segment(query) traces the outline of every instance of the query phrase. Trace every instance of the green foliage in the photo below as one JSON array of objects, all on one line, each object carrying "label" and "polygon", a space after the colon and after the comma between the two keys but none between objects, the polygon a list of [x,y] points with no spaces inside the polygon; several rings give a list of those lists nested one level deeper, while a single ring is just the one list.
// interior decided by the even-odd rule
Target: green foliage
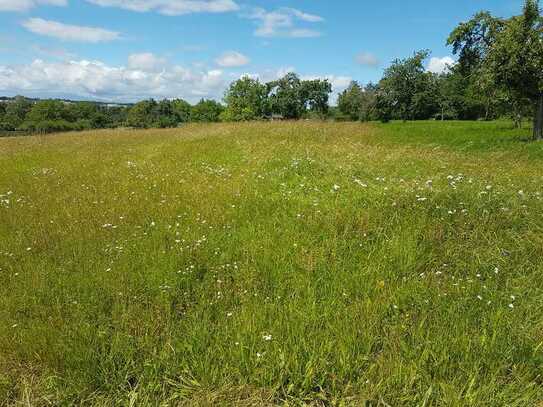
[{"label": "green foliage", "polygon": [[540,14],[538,0],[526,0],[522,14],[505,20],[494,18],[487,13],[479,13],[470,22],[461,24],[450,36],[449,43],[453,45],[453,51],[460,55],[460,68],[477,76],[480,88],[486,99],[487,113],[491,102],[501,99],[510,105],[515,114],[524,111],[527,103],[536,104],[534,126],[534,138],[538,139],[543,138],[543,20]]},{"label": "green foliage", "polygon": [[283,78],[267,83],[267,90],[270,109],[272,114],[279,115],[286,119],[300,119],[309,111],[316,113],[319,117],[323,118],[328,112],[328,105],[329,95],[332,91],[332,87],[328,80],[301,80],[296,73],[288,73]]},{"label": "green foliage", "polygon": [[332,84],[327,80],[316,79],[314,80],[307,80],[301,81],[300,95],[306,111],[308,110],[321,118],[325,118],[328,112],[329,106],[329,96],[332,92]]},{"label": "green foliage", "polygon": [[191,109],[191,105],[183,99],[175,99],[171,101],[173,114],[177,123],[186,123],[190,121]]},{"label": "green foliage", "polygon": [[60,101],[56,100],[43,100],[37,102],[33,104],[29,112],[26,114],[25,121],[36,123],[42,121],[52,121],[63,120],[68,121],[69,117],[69,112],[64,103]]},{"label": "green foliage", "polygon": [[493,76],[493,83],[504,88],[512,91],[522,97],[537,101],[543,91],[543,27],[536,0],[527,0],[523,15],[514,17],[507,21],[502,30],[496,33],[494,42],[485,61]]},{"label": "green foliage", "polygon": [[139,128],[147,128],[152,127],[156,123],[158,118],[157,111],[157,103],[152,99],[150,100],[142,101],[135,104],[129,111],[127,117],[127,124],[132,127]]},{"label": "green foliage", "polygon": [[225,94],[224,100],[227,106],[221,117],[223,121],[243,121],[258,120],[262,119],[268,115],[269,111],[267,95],[267,89],[266,85],[262,84],[257,80],[248,77],[244,77],[232,83]]},{"label": "green foliage", "polygon": [[22,124],[25,119],[26,115],[30,110],[32,106],[31,102],[27,99],[21,96],[17,96],[14,100],[8,102],[5,107],[5,113],[3,118],[3,122],[0,125],[4,130],[15,130]]},{"label": "green foliage", "polygon": [[364,92],[361,86],[355,81],[352,81],[348,88],[343,91],[338,97],[338,107],[341,112],[352,120],[358,120],[360,119],[363,101]]},{"label": "green foliage", "polygon": [[302,86],[300,78],[294,73],[288,73],[282,78],[267,84],[269,97],[270,106],[272,113],[280,115],[286,119],[300,119],[305,110],[305,101],[303,100],[301,92]]},{"label": "green foliage", "polygon": [[216,122],[220,121],[220,117],[222,112],[223,112],[224,108],[221,104],[213,100],[207,99],[203,99],[198,103],[192,107],[191,114],[191,121],[196,122]]},{"label": "green foliage", "polygon": [[431,117],[437,112],[438,108],[435,97],[435,81],[431,73],[426,72],[424,62],[429,55],[429,51],[420,51],[415,53],[413,57],[401,60],[396,60],[386,69],[383,77],[379,83],[376,99],[377,115],[383,122],[391,119],[412,120],[418,120]]},{"label": "green foliage", "polygon": [[481,69],[482,63],[485,60],[494,41],[496,33],[503,27],[504,21],[494,17],[487,12],[479,12],[470,21],[459,24],[448,37],[447,44],[453,46],[453,53],[459,55],[459,69],[464,76],[474,73]]}]

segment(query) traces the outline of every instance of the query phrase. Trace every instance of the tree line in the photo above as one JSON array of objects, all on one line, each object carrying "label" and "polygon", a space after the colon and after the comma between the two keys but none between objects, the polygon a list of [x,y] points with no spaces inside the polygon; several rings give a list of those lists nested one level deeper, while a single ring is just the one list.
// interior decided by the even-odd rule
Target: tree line
[{"label": "tree line", "polygon": [[410,57],[393,61],[385,71],[380,82],[363,85],[353,81],[339,96],[337,106],[331,107],[329,103],[332,86],[327,79],[304,80],[294,73],[289,73],[280,79],[264,83],[257,79],[244,77],[231,83],[224,96],[223,103],[203,99],[193,106],[181,99],[159,101],[145,100],[128,107],[110,107],[87,102],[69,103],[53,100],[45,100],[34,103],[20,97],[9,103],[0,103],[0,130],[52,131],[73,130],[126,126],[138,128],[161,127],[175,127],[188,122],[243,121],[273,119],[295,119],[309,118],[364,121],[377,120],[384,122],[392,120],[488,120],[509,116],[519,126],[523,118],[534,117],[534,138],[543,139],[543,21],[537,0],[526,0],[522,14],[506,19],[497,18],[486,12],[480,12],[467,22],[459,24],[446,41],[459,60],[442,73],[430,73],[424,68],[430,52],[424,50],[416,52]]},{"label": "tree line", "polygon": [[184,123],[198,122],[241,121],[281,118],[294,120],[306,117],[327,118],[329,106],[329,96],[332,91],[332,85],[326,80],[301,80],[295,73],[290,73],[279,79],[262,85],[259,80],[244,77],[232,83],[224,95],[225,105],[210,99],[203,99],[193,106],[183,99],[145,100],[130,106],[111,106],[90,102],[70,102],[58,100],[43,100],[35,101],[19,96],[0,104],[0,130],[7,131],[16,130],[32,132],[44,132],[111,128],[125,126],[137,128],[159,128],[176,127]]}]

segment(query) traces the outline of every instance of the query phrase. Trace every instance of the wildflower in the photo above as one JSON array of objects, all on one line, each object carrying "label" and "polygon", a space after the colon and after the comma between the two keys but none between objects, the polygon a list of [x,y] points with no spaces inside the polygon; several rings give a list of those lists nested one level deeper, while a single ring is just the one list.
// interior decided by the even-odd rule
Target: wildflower
[{"label": "wildflower", "polygon": [[510,303],[512,304],[509,304],[509,308],[512,309],[514,308],[514,304]]},{"label": "wildflower", "polygon": [[340,185],[334,184],[332,188],[334,192],[335,191],[337,191],[342,187],[338,186]]},{"label": "wildflower", "polygon": [[368,185],[364,183],[360,180],[358,179],[356,179],[353,181],[362,187],[365,188],[367,188]]},{"label": "wildflower", "polygon": [[272,339],[272,335],[268,334],[267,335],[263,335],[263,340],[267,341],[271,341]]}]

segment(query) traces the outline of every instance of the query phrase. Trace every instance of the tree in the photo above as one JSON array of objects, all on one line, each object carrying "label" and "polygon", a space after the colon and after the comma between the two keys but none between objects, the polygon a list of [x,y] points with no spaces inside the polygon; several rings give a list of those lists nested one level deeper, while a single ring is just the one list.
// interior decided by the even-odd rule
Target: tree
[{"label": "tree", "polygon": [[271,113],[280,115],[286,119],[299,119],[309,111],[317,114],[322,118],[327,114],[329,107],[329,96],[332,91],[332,86],[328,80],[321,80],[319,79],[302,81],[296,73],[288,73],[284,77],[266,84]]},{"label": "tree", "polygon": [[[79,118],[77,116],[71,115],[68,106],[64,102],[57,100],[42,100],[33,104],[30,110],[26,115],[21,127],[26,130],[44,132],[61,131],[72,130],[76,127],[72,124]],[[80,128],[90,128],[90,124],[84,125],[80,123]]]},{"label": "tree", "polygon": [[26,115],[30,110],[33,104],[27,99],[21,96],[16,96],[13,100],[7,103],[5,111],[4,120],[2,125],[5,130],[15,130],[22,124],[25,119]]},{"label": "tree", "polygon": [[171,101],[172,105],[172,109],[176,119],[177,123],[185,123],[190,121],[191,109],[191,105],[183,99],[175,99]]},{"label": "tree", "polygon": [[424,50],[415,53],[413,57],[401,60],[395,60],[390,67],[386,69],[383,77],[379,83],[376,99],[376,106],[379,118],[383,121],[387,121],[393,118],[404,120],[410,120],[427,119],[433,116],[438,110],[438,106],[433,87],[434,83],[433,78],[431,73],[426,72],[423,64],[429,55],[428,51]]},{"label": "tree", "polygon": [[225,121],[241,121],[256,120],[264,118],[269,113],[267,91],[266,85],[261,84],[259,80],[248,77],[244,77],[231,83],[225,94],[224,100],[227,106],[222,116]]},{"label": "tree", "polygon": [[272,113],[278,114],[282,116],[286,119],[299,119],[305,111],[305,102],[302,97],[301,92],[301,79],[294,73],[288,73],[282,78],[278,80],[270,82],[267,85],[270,106]]},{"label": "tree", "polygon": [[25,118],[27,122],[32,122],[36,123],[42,121],[51,120],[49,121],[60,120],[68,120],[68,110],[65,106],[63,102],[56,100],[42,100],[35,103],[27,114]]},{"label": "tree", "polygon": [[348,87],[338,96],[338,107],[341,113],[346,116],[351,120],[355,120],[368,121],[376,119],[375,109],[377,89],[376,85],[370,83],[363,87],[353,80]]},{"label": "tree", "polygon": [[0,103],[0,130],[3,130],[3,125],[5,117],[6,107],[5,103],[1,102]]},{"label": "tree", "polygon": [[503,20],[493,17],[489,12],[478,12],[470,21],[459,24],[450,35],[447,41],[447,45],[452,45],[454,55],[459,55],[459,68],[461,73],[465,76],[476,74],[482,68],[482,63],[486,58],[493,43],[495,38],[496,32],[502,28],[504,23]]},{"label": "tree", "polygon": [[213,100],[207,99],[201,99],[199,103],[192,107],[191,114],[191,120],[197,122],[218,122],[221,114],[224,108],[221,104]]},{"label": "tree", "polygon": [[157,106],[157,102],[152,99],[139,102],[132,106],[129,111],[127,117],[127,124],[132,127],[139,128],[148,128],[153,126],[156,120],[155,111]]},{"label": "tree", "polygon": [[332,91],[332,86],[328,80],[314,79],[316,80],[309,80],[301,81],[300,95],[306,111],[308,110],[311,112],[315,113],[322,119],[326,117],[329,107],[329,96]]},{"label": "tree", "polygon": [[174,104],[169,100],[163,99],[155,105],[152,110],[151,115],[153,119],[153,127],[163,128],[176,127],[178,123],[177,117],[174,108]]},{"label": "tree", "polygon": [[467,70],[474,71],[488,83],[498,91],[504,92],[520,106],[526,99],[535,107],[533,136],[535,140],[543,140],[543,20],[541,16],[537,0],[526,0],[522,14],[506,20],[496,19],[486,13],[479,13],[470,22],[461,24],[451,35],[448,42],[453,45],[453,51],[460,55],[460,64]]},{"label": "tree", "polygon": [[107,107],[103,112],[105,119],[106,124],[102,127],[113,127],[111,128],[120,127],[126,125],[128,120],[128,114],[131,108],[123,106],[114,106],[110,107]]},{"label": "tree", "polygon": [[364,94],[363,88],[356,81],[352,81],[348,87],[338,97],[338,107],[341,113],[345,115],[354,121],[359,120],[361,116],[361,112],[363,103]]}]

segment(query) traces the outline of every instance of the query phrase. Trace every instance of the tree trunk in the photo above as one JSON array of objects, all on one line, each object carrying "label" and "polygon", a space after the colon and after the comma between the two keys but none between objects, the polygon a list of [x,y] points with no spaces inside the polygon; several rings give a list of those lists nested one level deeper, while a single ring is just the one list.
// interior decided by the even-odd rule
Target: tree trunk
[{"label": "tree trunk", "polygon": [[536,108],[534,120],[534,125],[533,134],[534,140],[542,140],[543,138],[543,93],[541,94],[540,94],[538,102]]}]

